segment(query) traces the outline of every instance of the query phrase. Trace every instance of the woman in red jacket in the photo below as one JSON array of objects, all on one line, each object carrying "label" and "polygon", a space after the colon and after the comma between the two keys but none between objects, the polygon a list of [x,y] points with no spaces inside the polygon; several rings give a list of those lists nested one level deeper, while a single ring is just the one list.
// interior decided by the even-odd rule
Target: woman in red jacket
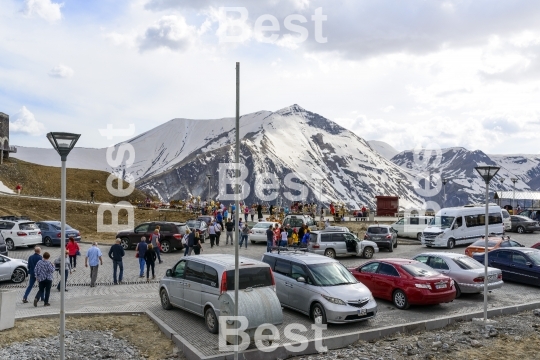
[{"label": "woman in red jacket", "polygon": [[79,246],[76,242],[73,237],[69,237],[69,241],[66,245],[66,249],[68,250],[70,264],[73,270],[74,271],[75,271],[76,265],[76,259],[78,254],[80,250]]}]

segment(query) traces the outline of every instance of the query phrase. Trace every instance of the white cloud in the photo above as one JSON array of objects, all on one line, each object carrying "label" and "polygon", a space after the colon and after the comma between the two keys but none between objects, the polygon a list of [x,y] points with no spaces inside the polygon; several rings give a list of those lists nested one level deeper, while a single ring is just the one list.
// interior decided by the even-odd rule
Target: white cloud
[{"label": "white cloud", "polygon": [[24,105],[13,117],[15,119],[12,123],[10,120],[10,132],[17,133],[35,136],[39,136],[45,132],[45,126],[41,123],[36,120],[34,114],[28,110]]},{"label": "white cloud", "polygon": [[69,67],[62,64],[60,64],[51,69],[48,73],[50,77],[63,79],[72,77],[74,74],[74,70]]},{"label": "white cloud", "polygon": [[174,51],[186,51],[193,43],[197,36],[196,28],[187,24],[184,17],[173,15],[164,16],[158,21],[147,29],[143,37],[141,38],[139,47],[141,51],[162,48],[168,48]]},{"label": "white cloud", "polygon": [[383,108],[380,110],[386,113],[390,112],[394,110],[394,106],[390,105],[388,106]]},{"label": "white cloud", "polygon": [[35,15],[44,19],[49,22],[56,22],[62,18],[61,9],[64,5],[64,3],[54,3],[49,0],[25,0],[25,2],[23,10],[23,14],[29,17],[31,17]]}]

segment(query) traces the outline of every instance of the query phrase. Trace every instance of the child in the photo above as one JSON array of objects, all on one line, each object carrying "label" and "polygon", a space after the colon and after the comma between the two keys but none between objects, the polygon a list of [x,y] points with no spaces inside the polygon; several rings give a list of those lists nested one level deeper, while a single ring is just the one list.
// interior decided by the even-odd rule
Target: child
[{"label": "child", "polygon": [[296,229],[294,227],[292,235],[292,240],[291,240],[293,244],[293,245],[297,245],[298,243],[298,233]]}]

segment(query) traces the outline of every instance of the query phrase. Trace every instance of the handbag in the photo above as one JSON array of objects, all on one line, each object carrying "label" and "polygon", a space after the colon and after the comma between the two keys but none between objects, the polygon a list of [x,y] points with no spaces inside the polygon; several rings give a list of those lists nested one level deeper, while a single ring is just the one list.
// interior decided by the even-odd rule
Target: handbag
[{"label": "handbag", "polygon": [[77,250],[76,255],[77,256],[81,256],[81,254],[79,250]]},{"label": "handbag", "polygon": [[135,257],[138,258],[139,258],[139,254],[140,253],[136,252]]}]

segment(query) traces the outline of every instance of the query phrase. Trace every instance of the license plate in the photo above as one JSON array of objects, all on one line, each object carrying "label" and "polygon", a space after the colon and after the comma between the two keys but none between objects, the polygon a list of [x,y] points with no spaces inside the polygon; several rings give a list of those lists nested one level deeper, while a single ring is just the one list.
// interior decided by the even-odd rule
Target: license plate
[{"label": "license plate", "polygon": [[359,316],[365,316],[367,314],[367,310],[365,309],[361,309],[357,310],[358,317]]},{"label": "license plate", "polygon": [[442,289],[447,288],[447,284],[436,284],[436,289]]},{"label": "license plate", "polygon": [[74,237],[77,235],[75,234],[69,234],[66,236],[70,237]]},{"label": "license plate", "polygon": [[38,233],[36,232],[29,232],[29,235],[35,235]]},{"label": "license plate", "polygon": [[489,275],[488,278],[488,280],[495,280],[496,279],[496,275]]}]

